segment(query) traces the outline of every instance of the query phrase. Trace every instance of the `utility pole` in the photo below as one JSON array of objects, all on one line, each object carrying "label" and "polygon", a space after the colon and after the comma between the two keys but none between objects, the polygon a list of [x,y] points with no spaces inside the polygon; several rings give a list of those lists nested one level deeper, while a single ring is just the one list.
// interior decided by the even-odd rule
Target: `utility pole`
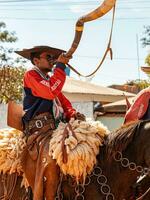
[{"label": "utility pole", "polygon": [[140,81],[140,64],[139,59],[140,61],[139,56],[139,41],[138,34],[136,34],[136,44],[137,54],[137,58],[138,72],[138,78]]}]

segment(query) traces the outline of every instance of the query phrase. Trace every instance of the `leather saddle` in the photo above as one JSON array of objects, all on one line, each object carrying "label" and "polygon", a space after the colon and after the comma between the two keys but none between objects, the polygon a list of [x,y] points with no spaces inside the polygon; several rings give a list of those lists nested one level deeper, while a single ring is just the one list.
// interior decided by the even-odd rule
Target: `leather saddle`
[{"label": "leather saddle", "polygon": [[23,106],[21,104],[17,104],[17,103],[13,101],[9,101],[8,103],[7,116],[7,125],[13,128],[17,129],[21,131],[23,131],[22,118],[25,113],[23,110]]}]

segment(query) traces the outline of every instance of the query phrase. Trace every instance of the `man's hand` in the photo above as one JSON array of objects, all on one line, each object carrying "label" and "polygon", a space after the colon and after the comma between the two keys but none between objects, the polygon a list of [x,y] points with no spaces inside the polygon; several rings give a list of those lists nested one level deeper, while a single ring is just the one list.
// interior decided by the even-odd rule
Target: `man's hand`
[{"label": "man's hand", "polygon": [[66,57],[64,53],[63,53],[58,57],[57,62],[61,62],[62,63],[67,64],[72,57]]},{"label": "man's hand", "polygon": [[78,120],[82,121],[86,121],[86,119],[85,115],[78,112],[76,113],[75,113],[73,117]]}]

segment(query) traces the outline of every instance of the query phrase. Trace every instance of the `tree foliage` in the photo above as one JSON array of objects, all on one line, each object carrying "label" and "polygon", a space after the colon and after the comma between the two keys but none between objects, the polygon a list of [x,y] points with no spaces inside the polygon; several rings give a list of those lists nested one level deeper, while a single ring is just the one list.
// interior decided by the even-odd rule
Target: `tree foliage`
[{"label": "tree foliage", "polygon": [[[150,47],[150,26],[144,26],[144,34],[143,32],[144,36],[142,39],[141,37],[141,40],[143,47]],[[150,65],[150,54],[148,54],[145,60],[145,62],[149,67]]]},{"label": "tree foliage", "polygon": [[12,55],[14,48],[11,48],[10,45],[11,43],[15,43],[18,39],[15,32],[9,32],[6,27],[6,25],[4,22],[0,22],[0,103],[6,103],[10,100],[19,100],[19,102],[22,98],[22,88],[23,90],[22,83],[23,75],[25,71],[24,63],[27,62],[22,58],[16,58],[14,59]]},{"label": "tree foliage", "polygon": [[6,67],[0,68],[0,102],[1,103],[8,103],[9,100],[21,101],[22,99],[23,90],[22,83],[23,77],[25,70],[25,68],[21,67],[22,66],[18,67],[4,66]]},{"label": "tree foliage", "polygon": [[144,26],[144,36],[145,37],[141,38],[141,40],[143,47],[148,47],[146,46],[150,47],[150,26]]},{"label": "tree foliage", "polygon": [[10,32],[7,30],[6,29],[6,24],[4,22],[0,22],[0,41],[3,42],[16,42],[17,38],[15,35],[15,32]]},{"label": "tree foliage", "polygon": [[[1,67],[7,63],[8,65],[8,63],[11,64],[10,60],[11,62],[12,60],[11,55],[13,51],[13,48],[7,47],[6,48],[6,44],[11,43],[13,43],[17,41],[19,39],[16,36],[15,32],[9,32],[6,28],[6,24],[4,22],[0,22],[0,65]],[[4,45],[5,43],[5,47]]]},{"label": "tree foliage", "polygon": [[149,67],[150,65],[150,54],[148,54],[145,60],[145,62]]},{"label": "tree foliage", "polygon": [[150,81],[148,80],[143,80],[135,79],[137,80],[133,80],[127,81],[127,83],[125,84],[132,86],[136,86],[139,90],[139,91],[150,86]]}]

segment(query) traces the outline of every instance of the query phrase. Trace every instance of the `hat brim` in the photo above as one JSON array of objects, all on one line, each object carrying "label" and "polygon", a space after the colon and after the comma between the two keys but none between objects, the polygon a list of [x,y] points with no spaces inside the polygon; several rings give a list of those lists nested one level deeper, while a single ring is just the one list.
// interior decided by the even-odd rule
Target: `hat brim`
[{"label": "hat brim", "polygon": [[15,53],[19,54],[21,56],[29,60],[31,60],[31,55],[32,53],[36,53],[41,52],[41,53],[46,52],[52,55],[56,58],[58,58],[60,54],[61,54],[67,51],[65,51],[61,49],[51,47],[47,46],[35,46],[35,47],[28,49],[24,49],[21,51],[15,51]]}]

